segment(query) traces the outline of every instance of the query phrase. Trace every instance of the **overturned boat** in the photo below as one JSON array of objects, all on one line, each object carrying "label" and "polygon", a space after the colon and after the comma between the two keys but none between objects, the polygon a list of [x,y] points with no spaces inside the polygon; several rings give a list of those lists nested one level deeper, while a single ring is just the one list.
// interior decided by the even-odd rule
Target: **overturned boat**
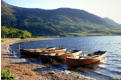
[{"label": "overturned boat", "polygon": [[95,52],[90,54],[84,55],[86,56],[82,56],[70,57],[66,58],[66,62],[65,60],[66,64],[70,67],[73,67],[85,65],[92,64],[98,62],[99,62],[104,59],[104,58],[106,55],[106,51],[97,51]]}]

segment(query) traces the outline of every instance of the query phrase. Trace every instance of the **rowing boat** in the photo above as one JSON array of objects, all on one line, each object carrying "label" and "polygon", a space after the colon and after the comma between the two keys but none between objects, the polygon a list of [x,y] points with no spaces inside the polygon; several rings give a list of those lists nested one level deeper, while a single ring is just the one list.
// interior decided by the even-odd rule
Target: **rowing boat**
[{"label": "rowing boat", "polygon": [[46,50],[41,53],[45,54],[52,54],[63,53],[68,49],[65,48],[57,48],[53,50]]},{"label": "rowing boat", "polygon": [[84,56],[69,57],[65,59],[67,60],[65,61],[68,66],[71,67],[79,66],[92,64],[93,63],[99,62],[104,59],[104,58],[106,55],[106,51],[97,51],[96,52],[89,54],[86,55]]},{"label": "rowing boat", "polygon": [[32,49],[22,49],[21,47],[20,52],[20,54],[23,56],[36,57],[37,56],[44,51],[49,50],[55,50],[57,48],[53,47],[47,47],[49,48],[44,48]]},{"label": "rowing boat", "polygon": [[82,50],[71,50],[73,51],[68,51],[63,54],[57,54],[56,57],[57,60],[65,62],[66,58],[69,57],[74,57],[79,56],[82,52]]},{"label": "rowing boat", "polygon": [[21,55],[23,55],[27,57],[39,57],[43,55],[41,54],[46,54],[44,55],[49,54],[53,54],[64,53],[66,50],[66,48],[58,48],[50,47],[52,48],[48,48],[34,49],[20,49],[20,50]]},{"label": "rowing boat", "polygon": [[82,50],[73,50],[71,51],[67,51],[63,53],[58,53],[54,54],[56,53],[50,54],[40,54],[44,57],[41,57],[45,60],[44,61],[46,60],[46,62],[49,62],[49,59],[47,61],[47,58],[51,58],[50,59],[50,60],[54,60],[58,61],[65,62],[66,58],[68,57],[72,57],[79,56],[82,52]]}]

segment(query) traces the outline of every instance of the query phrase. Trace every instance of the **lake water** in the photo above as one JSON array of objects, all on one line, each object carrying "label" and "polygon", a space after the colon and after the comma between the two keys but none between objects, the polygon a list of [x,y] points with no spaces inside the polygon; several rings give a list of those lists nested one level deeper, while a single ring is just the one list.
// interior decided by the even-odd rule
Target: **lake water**
[{"label": "lake water", "polygon": [[[107,55],[105,60],[102,62],[93,66],[85,68],[86,67],[80,67],[76,69],[76,68],[72,70],[69,70],[73,72],[74,72],[79,75],[81,73],[87,76],[88,76],[101,80],[106,80],[117,79],[121,79],[121,36],[85,36],[83,37],[63,37],[58,39],[50,40],[42,40],[38,41],[24,42],[15,44],[11,47],[16,51],[17,51],[18,44],[20,44],[22,48],[28,49],[31,48],[43,48],[48,46],[49,47],[55,46],[56,47],[62,47],[70,49],[68,50],[73,49],[71,50],[78,49],[76,50],[82,49],[84,55],[85,54],[90,53],[94,51],[100,50],[107,51]],[[59,69],[61,68],[56,68]]]}]

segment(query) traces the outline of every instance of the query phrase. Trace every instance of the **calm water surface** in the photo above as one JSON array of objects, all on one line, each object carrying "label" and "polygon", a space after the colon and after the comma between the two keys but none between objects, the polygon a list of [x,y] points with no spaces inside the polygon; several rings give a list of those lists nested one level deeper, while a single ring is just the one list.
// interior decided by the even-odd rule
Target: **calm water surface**
[{"label": "calm water surface", "polygon": [[[26,42],[18,43],[13,45],[12,47],[16,52],[17,46],[18,48],[18,44],[20,44],[22,48],[27,48],[25,49],[34,48],[43,48],[49,46],[47,47],[52,47],[52,46],[68,48],[69,50],[72,49],[77,49],[77,50],[81,49],[83,50],[83,54],[85,54],[90,53],[94,51],[101,50],[107,51],[107,54],[106,59],[102,62],[93,66],[85,68],[83,67],[81,67],[70,71],[77,73],[75,74],[79,74],[81,73],[87,76],[93,77],[100,80],[106,80],[117,79],[121,79],[121,36],[85,36],[83,37],[63,37],[58,39],[52,40],[44,40],[36,41]],[[61,68],[56,68],[59,69]]]}]

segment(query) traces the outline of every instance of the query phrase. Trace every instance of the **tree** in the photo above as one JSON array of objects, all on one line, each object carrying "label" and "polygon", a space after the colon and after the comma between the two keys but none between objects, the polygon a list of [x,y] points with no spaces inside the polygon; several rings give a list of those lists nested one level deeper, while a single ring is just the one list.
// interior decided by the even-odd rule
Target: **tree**
[{"label": "tree", "polygon": [[4,38],[19,38],[24,37],[22,38],[30,37],[33,35],[29,32],[25,30],[24,31],[14,28],[3,26],[2,25],[1,31],[2,35],[0,35]]}]

